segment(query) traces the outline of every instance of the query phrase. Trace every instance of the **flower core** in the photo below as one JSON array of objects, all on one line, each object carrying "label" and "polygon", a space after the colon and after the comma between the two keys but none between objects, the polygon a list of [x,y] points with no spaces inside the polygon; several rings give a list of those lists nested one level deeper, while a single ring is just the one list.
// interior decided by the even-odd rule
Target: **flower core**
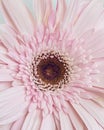
[{"label": "flower core", "polygon": [[54,90],[59,89],[62,88],[67,82],[68,84],[69,78],[69,74],[70,70],[69,68],[69,64],[65,58],[66,57],[58,52],[51,51],[49,52],[44,52],[40,54],[33,58],[32,67],[32,74],[34,83],[37,85],[40,90],[47,91],[45,90],[56,91]]}]

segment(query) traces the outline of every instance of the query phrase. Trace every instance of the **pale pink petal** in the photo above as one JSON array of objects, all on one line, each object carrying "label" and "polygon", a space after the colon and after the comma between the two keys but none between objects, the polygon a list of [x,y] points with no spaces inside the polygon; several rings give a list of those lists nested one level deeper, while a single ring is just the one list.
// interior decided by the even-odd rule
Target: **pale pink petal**
[{"label": "pale pink petal", "polygon": [[0,72],[0,81],[13,81],[13,79],[11,75],[10,74],[10,70],[6,69],[2,69],[1,67]]},{"label": "pale pink petal", "polygon": [[98,30],[102,29],[100,30],[104,29],[104,10],[98,21],[95,27],[97,31]]},{"label": "pale pink petal", "polygon": [[94,117],[95,119],[96,120],[97,120],[100,125],[104,128],[104,108],[99,105],[93,101],[89,100],[88,101],[84,100],[81,100],[80,104],[84,107],[84,109],[88,111],[88,113]]},{"label": "pale pink petal", "polygon": [[70,127],[70,130],[73,130],[72,122],[70,120],[69,116],[63,112],[59,112],[59,116],[60,120],[61,130],[69,130]]},{"label": "pale pink petal", "polygon": [[45,117],[43,117],[43,118],[40,130],[58,130],[56,128],[54,119],[52,114],[50,114]]},{"label": "pale pink petal", "polygon": [[[60,124],[59,117],[57,118],[54,114],[54,118],[56,129],[56,130],[60,130],[61,128]],[[57,114],[58,114],[58,113],[57,112]]]},{"label": "pale pink petal", "polygon": [[74,108],[77,112],[85,124],[88,129],[89,130],[103,130],[103,129],[98,123],[91,115],[91,114],[88,113],[82,106],[78,104],[72,103],[72,104]]},{"label": "pale pink petal", "polygon": [[39,130],[40,129],[42,117],[41,112],[40,110],[37,110],[33,109],[35,110],[27,114],[27,116],[24,122],[21,130]]},{"label": "pale pink petal", "polygon": [[78,7],[79,3],[78,0],[70,0],[70,1],[67,8],[64,20],[62,25],[63,29],[66,29],[70,27],[70,25],[74,24],[75,20],[77,19]]},{"label": "pale pink petal", "polygon": [[88,31],[84,34],[83,35],[81,38],[84,39],[84,43],[82,43],[82,47],[83,45],[85,49],[86,48],[89,52],[90,57],[92,57],[92,62],[96,62],[95,63],[96,68],[97,66],[98,72],[92,73],[91,76],[93,84],[93,86],[95,86],[104,87],[104,41],[103,43],[104,39],[104,31],[102,30],[96,30],[98,31],[94,30],[90,30]]},{"label": "pale pink petal", "polygon": [[23,86],[23,84],[22,80],[14,80],[12,83],[12,85],[13,87],[18,86]]},{"label": "pale pink petal", "polygon": [[102,61],[99,57],[98,60],[99,58],[99,62],[97,62],[97,66],[99,71],[101,75],[104,75],[104,58],[102,58]]},{"label": "pale pink petal", "polygon": [[34,29],[33,20],[33,18],[28,10],[24,5],[22,2],[22,0],[14,0],[16,1],[11,0],[7,1],[9,0],[1,0],[0,3],[0,7],[3,14],[4,15],[7,22],[10,25],[21,32],[22,33],[33,33]]},{"label": "pale pink petal", "polygon": [[0,130],[11,130],[11,128],[12,124],[9,124],[5,125],[0,125]]},{"label": "pale pink petal", "polygon": [[91,78],[95,79],[93,82],[93,86],[96,86],[104,88],[104,74],[96,74],[91,76],[93,77]]},{"label": "pale pink petal", "polygon": [[56,27],[59,26],[61,24],[63,23],[61,23],[63,19],[66,12],[66,4],[65,0],[57,0],[57,4],[56,13],[56,18],[54,28],[58,28]]},{"label": "pale pink petal", "polygon": [[45,24],[43,25],[47,24],[48,20],[49,17],[52,10],[52,5],[50,0],[34,0],[34,11],[36,24],[38,25]]},{"label": "pale pink petal", "polygon": [[7,50],[1,42],[0,40],[0,53],[6,53],[7,51]]},{"label": "pale pink petal", "polygon": [[6,54],[0,53],[0,61],[4,64],[11,65],[15,65],[16,63],[16,62],[12,60],[14,59],[12,59]]},{"label": "pale pink petal", "polygon": [[104,53],[104,30],[100,30],[98,31],[94,30],[91,30],[87,31],[87,32],[83,34],[84,35],[80,37],[84,40],[84,43],[82,43],[82,47],[83,45],[85,49],[86,48],[88,50],[90,50],[90,54],[95,58],[103,57],[104,55],[103,51]]},{"label": "pale pink petal", "polygon": [[98,97],[93,100],[102,107],[104,108],[104,96],[98,96]]},{"label": "pale pink petal", "polygon": [[21,86],[17,87],[13,87],[1,92],[0,93],[0,125],[1,125],[5,124],[10,123],[17,120],[19,118],[24,114],[24,111],[27,106],[27,102],[25,100],[25,91],[23,87]]},{"label": "pale pink petal", "polygon": [[87,130],[87,129],[83,121],[78,114],[73,108],[71,104],[69,104],[68,109],[68,114],[73,125],[76,130],[78,129],[81,130]]},{"label": "pale pink petal", "polygon": [[90,28],[94,28],[94,27],[96,24],[103,10],[103,5],[104,1],[102,0],[98,1],[100,0],[92,0],[90,3],[83,12],[78,19],[76,23],[73,28],[74,37],[75,35],[76,37],[81,35],[82,34],[87,30]]},{"label": "pale pink petal", "polygon": [[[12,48],[13,48],[16,49],[14,48],[18,49],[19,47],[19,43],[16,39],[16,34],[17,36],[16,32],[12,31],[14,30],[9,27],[5,25],[1,25],[3,26],[0,26],[0,39],[2,43],[1,45],[3,46],[5,50],[8,50]],[[6,52],[7,51],[5,51],[5,52]]]},{"label": "pale pink petal", "polygon": [[11,82],[9,81],[4,82],[6,81],[0,81],[0,91],[2,91],[9,88],[10,86],[11,88]]},{"label": "pale pink petal", "polygon": [[[21,118],[14,122],[12,125],[10,130],[21,130],[22,126],[27,115],[27,114],[23,114],[25,115],[21,116]],[[27,111],[25,112],[27,113]]]}]

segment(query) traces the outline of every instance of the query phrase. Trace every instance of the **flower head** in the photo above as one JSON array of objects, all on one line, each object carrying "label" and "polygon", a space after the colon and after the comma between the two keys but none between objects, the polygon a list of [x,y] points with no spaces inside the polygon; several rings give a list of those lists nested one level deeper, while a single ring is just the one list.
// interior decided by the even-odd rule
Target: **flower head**
[{"label": "flower head", "polygon": [[74,0],[70,0],[69,4],[67,5],[65,0],[58,0],[55,8],[53,7],[52,0],[33,0],[34,8],[34,15],[29,11],[21,0],[0,0],[0,7],[6,21],[6,24],[0,26],[0,122],[1,128],[6,127],[7,130],[11,129],[12,130],[60,130],[104,130],[104,68],[103,70],[104,62],[104,26],[99,26],[104,15],[103,0],[94,0],[88,1]]}]

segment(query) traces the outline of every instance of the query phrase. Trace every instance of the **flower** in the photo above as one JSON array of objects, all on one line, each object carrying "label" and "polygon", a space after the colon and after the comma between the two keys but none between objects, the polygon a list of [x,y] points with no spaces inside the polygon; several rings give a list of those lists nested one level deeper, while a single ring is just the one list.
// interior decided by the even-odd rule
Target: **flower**
[{"label": "flower", "polygon": [[103,0],[93,0],[89,1],[71,0],[67,6],[65,0],[57,0],[56,8],[53,7],[52,0],[34,0],[34,17],[32,14],[23,3],[21,0],[0,0],[0,8],[7,24],[0,25],[0,129],[13,130],[83,130],[103,130],[104,128],[104,55],[104,25],[99,26],[104,15]]}]

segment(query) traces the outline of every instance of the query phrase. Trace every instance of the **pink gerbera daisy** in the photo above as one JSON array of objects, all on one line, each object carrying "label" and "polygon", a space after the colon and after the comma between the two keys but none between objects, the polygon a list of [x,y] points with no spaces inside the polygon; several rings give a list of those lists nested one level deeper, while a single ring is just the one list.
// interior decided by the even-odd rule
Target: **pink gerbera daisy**
[{"label": "pink gerbera daisy", "polygon": [[104,30],[104,26],[102,21],[104,16],[103,0],[93,0],[89,1],[81,0],[71,0],[67,5],[65,0],[57,0],[56,7],[53,7],[52,0],[33,0],[34,8],[34,17],[32,14],[23,3],[22,0],[0,0],[0,9],[7,23],[0,25],[0,130],[104,130]]}]

